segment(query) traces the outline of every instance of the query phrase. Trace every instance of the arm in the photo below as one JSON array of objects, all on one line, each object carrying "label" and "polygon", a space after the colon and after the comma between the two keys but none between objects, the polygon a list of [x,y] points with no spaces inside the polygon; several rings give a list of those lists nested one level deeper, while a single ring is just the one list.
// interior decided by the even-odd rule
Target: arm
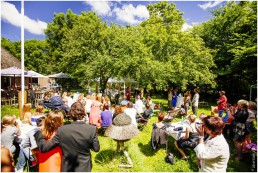
[{"label": "arm", "polygon": [[189,138],[189,134],[190,130],[189,132],[189,127],[187,127],[186,130],[185,136],[181,138],[184,139],[188,139]]},{"label": "arm", "polygon": [[95,134],[93,140],[91,149],[96,152],[98,152],[100,149],[99,141],[97,135],[96,131],[95,129]]},{"label": "arm", "polygon": [[59,139],[58,130],[55,136],[49,141],[46,141],[45,137],[43,136],[41,131],[40,130],[38,131],[34,134],[35,140],[36,138],[37,145],[39,149],[39,151],[44,153],[45,152],[49,151],[50,150],[59,144]]}]

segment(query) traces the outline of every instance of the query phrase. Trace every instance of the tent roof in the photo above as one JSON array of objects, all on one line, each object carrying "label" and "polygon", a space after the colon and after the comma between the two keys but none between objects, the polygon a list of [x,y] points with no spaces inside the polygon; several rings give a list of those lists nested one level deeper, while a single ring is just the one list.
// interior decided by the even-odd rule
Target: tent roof
[{"label": "tent roof", "polygon": [[62,72],[60,73],[59,73],[47,76],[50,78],[71,78],[71,77]]}]

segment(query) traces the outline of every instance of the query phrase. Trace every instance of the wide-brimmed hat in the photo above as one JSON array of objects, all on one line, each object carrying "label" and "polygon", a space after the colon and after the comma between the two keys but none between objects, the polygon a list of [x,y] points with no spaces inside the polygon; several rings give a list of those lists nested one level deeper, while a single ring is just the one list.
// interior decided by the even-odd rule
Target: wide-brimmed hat
[{"label": "wide-brimmed hat", "polygon": [[114,119],[112,124],[109,126],[105,132],[105,136],[108,136],[115,140],[123,141],[128,140],[138,135],[139,131],[136,126],[132,124],[132,121],[130,117],[124,113],[117,115]]}]

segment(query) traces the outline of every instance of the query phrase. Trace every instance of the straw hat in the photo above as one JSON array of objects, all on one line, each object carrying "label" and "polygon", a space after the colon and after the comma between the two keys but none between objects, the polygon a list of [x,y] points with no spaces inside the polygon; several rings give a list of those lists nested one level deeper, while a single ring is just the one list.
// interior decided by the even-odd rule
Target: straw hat
[{"label": "straw hat", "polygon": [[134,137],[138,135],[139,131],[131,122],[132,121],[130,117],[124,113],[122,113],[120,114],[114,118],[112,125],[109,126],[105,132],[105,136],[108,136],[115,140],[121,141],[125,141],[129,140]]}]

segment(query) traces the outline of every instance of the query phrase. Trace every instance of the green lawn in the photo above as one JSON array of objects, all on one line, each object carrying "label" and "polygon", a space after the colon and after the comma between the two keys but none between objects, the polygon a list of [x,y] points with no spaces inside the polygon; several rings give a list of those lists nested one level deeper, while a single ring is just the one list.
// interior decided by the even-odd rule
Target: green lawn
[{"label": "green lawn", "polygon": [[[121,164],[126,163],[126,159],[122,152],[115,154],[116,146],[116,142],[109,138],[99,134],[99,139],[101,148],[98,153],[92,152],[93,169],[91,170],[94,172],[198,172],[195,154],[192,150],[189,153],[189,161],[184,161],[180,159],[181,155],[176,150],[174,146],[174,139],[171,137],[169,137],[168,147],[169,145],[169,152],[175,154],[176,163],[173,165],[166,163],[164,159],[166,155],[166,152],[164,148],[158,149],[157,151],[153,151],[150,144],[150,141],[152,129],[152,123],[157,122],[157,117],[155,114],[149,121],[147,125],[141,130],[138,136],[125,143],[125,147],[128,153],[134,164],[133,168],[118,168],[118,165]],[[252,160],[250,156],[242,162],[235,161],[234,150],[234,146],[232,142],[228,140],[230,147],[231,155],[227,171],[232,172],[250,172],[252,169]],[[18,108],[13,107],[9,106],[2,106],[1,110],[2,112],[1,116],[9,114],[18,114]],[[210,107],[205,108],[199,108],[198,113],[205,113],[210,116]],[[164,108],[168,101],[160,99],[153,99],[153,102],[157,103],[161,102]],[[177,118],[172,121],[179,121],[180,117]],[[256,133],[253,137],[256,141]]]}]

